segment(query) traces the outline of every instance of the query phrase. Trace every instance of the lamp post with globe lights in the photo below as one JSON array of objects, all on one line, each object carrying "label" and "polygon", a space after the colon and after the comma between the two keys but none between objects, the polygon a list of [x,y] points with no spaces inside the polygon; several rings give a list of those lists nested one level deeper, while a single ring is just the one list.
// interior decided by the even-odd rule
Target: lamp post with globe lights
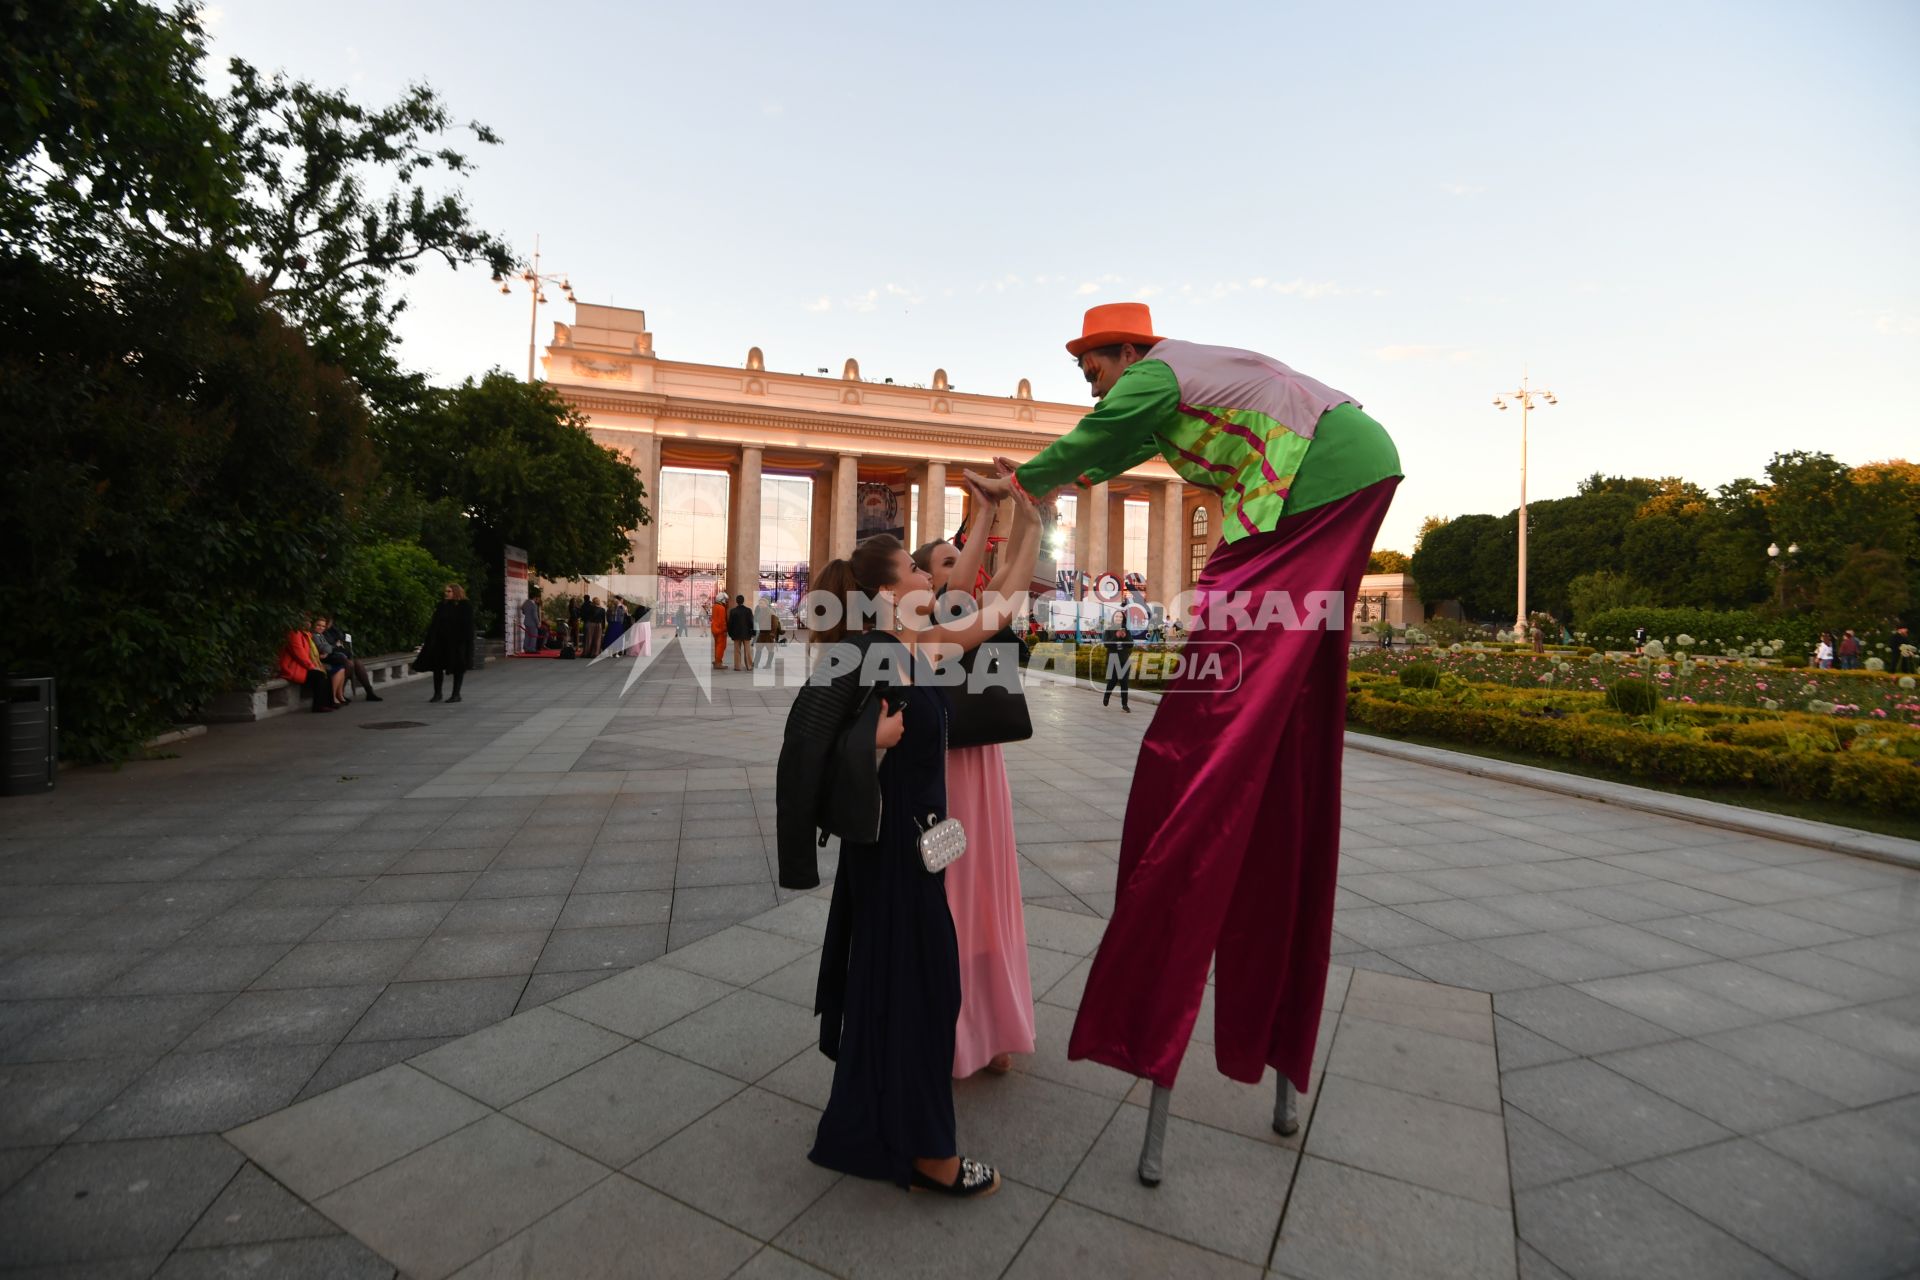
[{"label": "lamp post with globe lights", "polygon": [[1495,395],[1492,402],[1498,410],[1505,411],[1513,404],[1518,404],[1522,413],[1522,450],[1520,474],[1521,486],[1517,525],[1518,547],[1517,602],[1516,609],[1516,639],[1524,640],[1528,632],[1528,618],[1526,598],[1527,578],[1527,512],[1526,497],[1528,416],[1536,404],[1557,405],[1557,399],[1551,391],[1531,386],[1525,375],[1518,390]]},{"label": "lamp post with globe lights", "polygon": [[[539,239],[536,235],[536,244],[531,264],[512,277],[527,282],[531,296],[527,372],[527,379],[530,383],[535,380],[535,357],[538,307],[547,300],[543,290],[547,283],[558,283],[568,302],[578,303],[567,276],[563,273],[542,273],[539,268],[540,260]],[[493,278],[499,284],[501,294],[511,293],[511,285],[507,277],[497,273]]]},{"label": "lamp post with globe lights", "polygon": [[1799,548],[1797,543],[1791,543],[1783,550],[1777,542],[1768,544],[1767,553],[1769,557],[1777,565],[1777,606],[1784,613],[1784,590],[1786,574],[1792,557],[1798,554]]}]

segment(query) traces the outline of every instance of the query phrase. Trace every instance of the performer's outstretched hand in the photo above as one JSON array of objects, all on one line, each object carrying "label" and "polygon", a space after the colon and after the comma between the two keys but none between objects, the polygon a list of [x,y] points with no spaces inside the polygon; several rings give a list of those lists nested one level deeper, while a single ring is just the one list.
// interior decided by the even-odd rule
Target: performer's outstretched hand
[{"label": "performer's outstretched hand", "polygon": [[999,502],[1015,494],[1016,490],[1010,478],[1004,473],[990,477],[968,470],[963,472],[964,480],[983,497],[991,502]]}]

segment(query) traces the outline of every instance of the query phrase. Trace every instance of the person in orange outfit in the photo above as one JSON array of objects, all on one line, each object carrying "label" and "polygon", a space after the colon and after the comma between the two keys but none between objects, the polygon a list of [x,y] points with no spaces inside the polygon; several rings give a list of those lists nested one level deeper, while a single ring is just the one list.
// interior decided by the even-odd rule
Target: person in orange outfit
[{"label": "person in orange outfit", "polygon": [[333,711],[341,702],[346,669],[330,673],[320,660],[312,639],[310,619],[309,626],[290,631],[277,660],[277,673],[291,685],[304,687],[311,697],[311,710],[315,712]]},{"label": "person in orange outfit", "polygon": [[711,609],[710,627],[713,643],[713,668],[719,669],[723,668],[728,640],[728,609],[725,593],[717,593]]}]

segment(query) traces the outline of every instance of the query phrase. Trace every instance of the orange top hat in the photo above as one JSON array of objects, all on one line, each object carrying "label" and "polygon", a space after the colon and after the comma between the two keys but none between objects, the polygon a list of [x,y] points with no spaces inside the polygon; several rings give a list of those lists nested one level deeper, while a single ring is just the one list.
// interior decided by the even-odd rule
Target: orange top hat
[{"label": "orange top hat", "polygon": [[1082,336],[1065,344],[1068,352],[1077,358],[1085,352],[1099,347],[1129,342],[1141,347],[1149,346],[1162,340],[1153,333],[1150,308],[1144,302],[1120,302],[1098,305],[1088,309],[1084,315]]}]

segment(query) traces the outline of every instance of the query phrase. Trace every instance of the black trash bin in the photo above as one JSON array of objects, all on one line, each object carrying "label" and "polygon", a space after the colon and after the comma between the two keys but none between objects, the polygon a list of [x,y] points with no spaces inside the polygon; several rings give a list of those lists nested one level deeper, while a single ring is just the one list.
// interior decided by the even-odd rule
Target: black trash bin
[{"label": "black trash bin", "polygon": [[6,683],[6,716],[4,728],[4,772],[0,774],[0,795],[34,794],[53,789],[55,783],[57,751],[57,715],[54,678],[7,678]]}]

